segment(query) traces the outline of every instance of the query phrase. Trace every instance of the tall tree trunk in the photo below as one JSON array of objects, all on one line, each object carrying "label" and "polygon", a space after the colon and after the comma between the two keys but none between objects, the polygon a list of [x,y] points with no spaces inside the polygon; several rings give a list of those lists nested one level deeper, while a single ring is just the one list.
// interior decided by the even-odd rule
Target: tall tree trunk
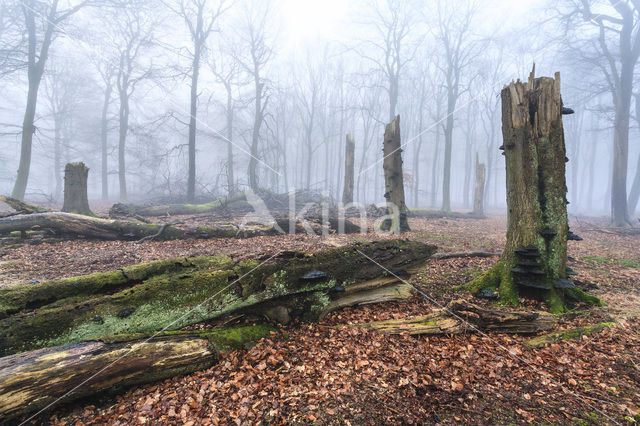
[{"label": "tall tree trunk", "polygon": [[[188,170],[187,193],[187,201],[192,202],[195,198],[196,163],[196,140],[197,120],[198,82],[200,62],[200,55],[201,47],[199,41],[195,40],[194,55],[192,65],[191,85],[190,96],[190,112],[189,129],[188,152]],[[201,28],[202,22],[201,15],[199,15],[198,24]]]},{"label": "tall tree trunk", "polygon": [[640,198],[640,155],[639,153],[636,169],[635,175],[629,195],[628,207],[629,211],[628,214],[630,218],[634,215],[637,208],[638,202]]},{"label": "tall tree trunk", "polygon": [[384,220],[380,228],[395,233],[405,232],[410,230],[407,220],[407,208],[405,202],[403,177],[401,140],[400,125],[400,117],[398,114],[393,121],[386,126],[385,130],[383,148],[383,165],[385,181],[385,192],[384,196],[387,202],[387,214],[390,216]]},{"label": "tall tree trunk", "polygon": [[[431,178],[431,201],[430,205],[433,207],[436,206],[437,200],[438,174],[437,172],[438,168],[438,164],[440,144],[440,130],[439,125],[436,125],[435,130],[436,130],[434,151],[432,163]],[[440,112],[438,107],[438,114]]]},{"label": "tall tree trunk", "polygon": [[61,124],[60,120],[59,113],[55,113],[54,118],[54,181],[55,179],[54,198],[58,201],[62,191],[61,161],[62,154],[61,131]]},{"label": "tall tree trunk", "polygon": [[22,126],[20,158],[16,181],[12,193],[12,197],[23,201],[26,191],[30,169],[33,135],[35,131],[34,124],[38,92],[52,39],[55,19],[57,11],[58,0],[53,0],[50,7],[45,31],[38,58],[36,52],[37,47],[35,14],[33,2],[27,2],[22,4],[28,36],[28,62],[27,66],[28,84],[27,102]]},{"label": "tall tree trunk", "polygon": [[65,182],[63,212],[74,213],[86,215],[93,215],[88,203],[87,184],[89,168],[82,162],[76,163],[68,163],[65,168]]},{"label": "tall tree trunk", "polygon": [[485,184],[485,180],[486,172],[485,165],[479,162],[478,153],[476,153],[475,172],[475,187],[474,196],[473,215],[480,217],[484,216],[484,202]]},{"label": "tall tree trunk", "polygon": [[454,123],[453,114],[455,107],[455,101],[453,93],[449,93],[448,98],[447,116],[444,134],[445,138],[444,164],[443,173],[443,195],[442,210],[446,212],[451,211],[450,194],[451,164],[453,127]]},{"label": "tall tree trunk", "polygon": [[353,203],[354,178],[354,166],[355,146],[355,142],[353,138],[350,134],[346,134],[345,155],[345,170],[344,185],[342,199],[342,203],[344,204]]},{"label": "tall tree trunk", "polygon": [[120,200],[125,202],[127,199],[126,170],[125,157],[126,140],[128,131],[129,109],[129,101],[128,86],[124,84],[120,91],[119,125],[118,163],[118,168]]},{"label": "tall tree trunk", "polygon": [[501,91],[502,100],[503,134],[506,164],[508,217],[507,242],[501,258],[492,269],[468,284],[469,288],[485,288],[498,286],[500,297],[503,302],[514,304],[518,302],[518,293],[543,296],[553,312],[561,312],[565,310],[562,294],[582,299],[587,299],[567,278],[566,270],[568,226],[566,204],[565,158],[566,154],[561,112],[560,75],[556,72],[555,79],[546,77],[535,78],[532,70],[527,83],[513,82]]},{"label": "tall tree trunk", "polygon": [[101,176],[102,200],[108,200],[109,196],[108,185],[108,112],[112,90],[112,84],[110,79],[106,83],[106,84],[102,109],[101,114]]},{"label": "tall tree trunk", "polygon": [[227,180],[228,194],[230,195],[235,192],[234,163],[233,152],[233,128],[234,110],[232,93],[230,84],[226,86],[227,93]]},{"label": "tall tree trunk", "polygon": [[259,189],[257,174],[257,166],[258,146],[260,129],[262,122],[262,96],[263,84],[260,80],[259,75],[256,74],[254,78],[255,90],[255,99],[254,122],[252,133],[252,140],[250,152],[249,169],[249,185],[251,189],[255,191]]},{"label": "tall tree trunk", "polygon": [[633,82],[633,64],[629,63],[629,59],[622,57],[622,66],[619,85],[616,91],[614,127],[613,158],[613,166],[611,196],[611,213],[612,225],[617,226],[629,226],[630,222],[628,214],[626,185],[628,168],[628,144],[629,132],[630,110]]}]

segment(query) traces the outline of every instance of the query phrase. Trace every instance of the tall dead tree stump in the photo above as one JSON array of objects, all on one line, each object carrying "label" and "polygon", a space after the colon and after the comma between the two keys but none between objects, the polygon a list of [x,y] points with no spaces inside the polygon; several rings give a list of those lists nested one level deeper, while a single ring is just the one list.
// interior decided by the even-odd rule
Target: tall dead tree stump
[{"label": "tall dead tree stump", "polygon": [[76,162],[74,163],[68,163],[65,168],[64,201],[62,211],[64,212],[81,214],[86,215],[94,215],[90,209],[88,201],[87,184],[89,168],[82,162]]},{"label": "tall dead tree stump", "polygon": [[476,160],[474,202],[472,215],[478,217],[484,217],[484,192],[486,176],[486,169],[484,164],[480,163],[478,158],[478,154],[476,152]]},{"label": "tall dead tree stump", "polygon": [[517,303],[519,295],[544,298],[553,313],[565,311],[565,296],[578,300],[599,304],[600,300],[581,291],[567,278],[567,242],[568,232],[565,168],[566,153],[562,120],[562,103],[560,91],[560,76],[534,78],[535,67],[526,83],[519,80],[508,85],[501,91],[502,107],[503,148],[506,161],[506,181],[508,217],[507,242],[501,258],[493,268],[467,285],[470,290],[497,288],[502,302],[510,304]]},{"label": "tall dead tree stump", "polygon": [[387,216],[381,224],[381,229],[392,233],[396,233],[410,231],[407,219],[407,208],[405,202],[401,149],[400,116],[398,115],[385,128],[383,147],[383,166],[385,181],[385,192],[384,196],[387,204]]},{"label": "tall dead tree stump", "polygon": [[354,166],[355,146],[355,142],[353,138],[350,134],[346,134],[345,159],[345,170],[344,187],[343,191],[342,200],[343,204],[353,203],[354,175]]}]

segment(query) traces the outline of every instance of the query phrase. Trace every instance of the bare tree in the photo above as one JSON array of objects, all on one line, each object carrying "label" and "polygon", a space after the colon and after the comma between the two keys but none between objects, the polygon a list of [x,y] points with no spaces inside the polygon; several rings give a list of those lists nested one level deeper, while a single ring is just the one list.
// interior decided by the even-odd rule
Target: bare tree
[{"label": "bare tree", "polygon": [[145,10],[147,5],[141,0],[123,3],[115,12],[113,18],[116,41],[116,46],[119,56],[116,75],[116,86],[119,102],[118,160],[119,194],[121,200],[127,200],[126,165],[126,142],[129,129],[130,109],[130,100],[138,84],[151,76],[153,67],[150,61],[145,61],[143,57],[146,49],[152,47],[154,23],[149,10]]},{"label": "bare tree", "polygon": [[444,161],[443,192],[442,211],[451,211],[450,197],[451,168],[454,122],[454,115],[457,103],[462,93],[466,90],[463,84],[463,74],[478,53],[478,46],[476,41],[473,37],[471,26],[476,13],[475,5],[468,0],[449,2],[440,0],[437,7],[438,29],[437,35],[442,47],[445,59],[444,64],[439,67],[444,76],[447,100],[446,120],[444,130],[445,140]]},{"label": "bare tree", "polygon": [[609,0],[605,2],[597,0],[568,0],[569,12],[563,15],[567,30],[573,30],[574,37],[588,37],[594,41],[588,45],[593,49],[589,52],[582,52],[583,59],[598,67],[602,73],[612,97],[615,110],[613,148],[613,166],[611,188],[611,218],[613,226],[630,226],[627,192],[628,154],[630,114],[634,73],[640,54],[640,4],[634,0]]},{"label": "bare tree", "polygon": [[[233,129],[236,106],[237,101],[234,97],[234,89],[244,83],[239,81],[240,69],[240,65],[229,52],[224,52],[222,42],[218,50],[220,54],[212,58],[210,64],[210,69],[218,81],[224,86],[226,94],[225,112],[226,116],[227,173],[227,190],[229,194],[235,193],[236,187],[234,171],[234,152],[233,147],[234,133]],[[229,41],[223,41],[224,45]]]},{"label": "bare tree", "polygon": [[371,0],[369,4],[373,13],[364,22],[373,35],[362,41],[357,51],[358,55],[372,62],[375,66],[384,76],[386,83],[384,87],[389,99],[389,122],[395,118],[399,96],[400,80],[401,74],[408,63],[412,60],[417,48],[417,43],[407,46],[411,43],[409,39],[412,28],[416,25],[415,18],[416,14],[412,2],[399,0]]},{"label": "bare tree", "polygon": [[[16,60],[26,62],[28,81],[27,99],[22,129],[20,160],[17,176],[11,197],[22,200],[25,194],[29,176],[31,161],[33,134],[37,131],[34,125],[38,93],[42,79],[52,43],[67,19],[88,3],[84,1],[65,9],[59,9],[59,0],[53,0],[46,2],[35,0],[24,0],[20,2],[20,7],[23,17],[22,25],[26,34],[26,55],[21,59]],[[18,54],[25,51],[21,49]]]},{"label": "bare tree", "polygon": [[243,21],[240,26],[240,38],[243,45],[243,52],[239,52],[235,57],[253,81],[254,89],[254,111],[250,150],[250,155],[248,171],[249,185],[253,190],[259,189],[257,169],[260,154],[259,150],[260,134],[261,128],[265,119],[265,113],[269,97],[266,90],[266,81],[263,75],[264,68],[273,57],[273,51],[269,41],[268,25],[271,20],[271,7],[269,1],[261,0],[248,5]]},{"label": "bare tree", "polygon": [[184,20],[192,40],[192,51],[189,52],[192,57],[190,72],[190,97],[188,149],[187,201],[193,201],[195,197],[196,165],[196,133],[197,129],[198,85],[201,59],[207,45],[207,39],[214,30],[219,17],[224,11],[225,0],[176,0],[176,2],[165,1],[164,4]]}]

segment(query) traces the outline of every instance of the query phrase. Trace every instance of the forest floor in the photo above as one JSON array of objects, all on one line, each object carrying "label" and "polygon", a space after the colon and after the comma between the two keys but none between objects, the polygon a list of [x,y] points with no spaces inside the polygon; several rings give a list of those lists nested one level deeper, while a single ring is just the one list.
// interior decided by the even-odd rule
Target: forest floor
[{"label": "forest floor", "polygon": [[[425,314],[455,298],[473,298],[468,294],[452,290],[491,267],[499,257],[432,260],[408,281],[426,294],[404,302],[350,308],[333,313],[317,324],[292,324],[247,351],[235,351],[222,356],[218,364],[206,370],[131,389],[121,396],[95,398],[64,407],[37,421],[55,424],[257,424],[308,423],[331,424],[628,424],[640,422],[640,235],[626,236],[603,231],[604,222],[573,219],[570,228],[585,240],[569,243],[569,266],[578,272],[575,283],[608,303],[603,309],[580,306],[560,318],[559,328],[568,328],[605,321],[615,320],[619,324],[598,334],[553,344],[534,350],[522,345],[528,336],[500,335],[465,335],[449,337],[414,337],[406,335],[386,335],[343,325]],[[101,242],[80,240],[38,244],[0,250],[0,286],[96,272],[167,257],[225,253],[236,259],[268,256],[284,250],[315,250],[378,237],[372,235],[289,235],[236,240],[189,240],[162,242]],[[440,253],[479,250],[499,252],[505,243],[506,217],[483,219],[409,219],[413,231],[403,236],[437,245]],[[532,302],[526,301],[528,307],[541,308]]]}]

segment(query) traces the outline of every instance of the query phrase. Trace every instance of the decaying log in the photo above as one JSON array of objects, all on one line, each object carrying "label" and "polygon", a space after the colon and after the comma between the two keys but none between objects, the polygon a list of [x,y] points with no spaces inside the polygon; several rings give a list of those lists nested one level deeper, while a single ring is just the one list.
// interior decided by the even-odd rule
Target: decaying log
[{"label": "decaying log", "polygon": [[115,337],[101,341],[91,341],[30,351],[0,358],[0,422],[8,421],[22,415],[36,412],[54,403],[61,403],[104,392],[114,393],[132,385],[147,383],[207,368],[215,363],[219,354],[235,349],[242,349],[275,331],[273,327],[265,325],[235,327],[228,329],[213,329],[200,331],[163,333],[155,337],[138,338],[133,340],[129,337]]},{"label": "decaying log", "polygon": [[112,206],[108,214],[113,217],[122,216],[168,216],[194,214],[213,212],[226,207],[233,208],[250,208],[244,193],[236,193],[208,203],[198,204],[173,204],[149,206],[130,204],[117,203]]},{"label": "decaying log", "polygon": [[39,206],[31,204],[6,196],[0,196],[0,201],[1,201],[8,205],[19,213],[24,214],[28,214],[40,212],[44,212],[49,211],[49,209]]},{"label": "decaying log", "polygon": [[393,281],[377,280],[385,271],[366,257],[362,253],[395,273],[407,273],[425,262],[435,250],[434,246],[408,240],[383,240],[332,248],[314,253],[286,253],[261,263],[257,260],[234,262],[226,255],[164,260],[109,272],[34,284],[28,284],[0,289],[0,352],[2,356],[33,349],[79,342],[116,334],[149,333],[167,327],[173,331],[193,324],[240,314],[274,317],[272,313],[286,311],[288,316],[299,316],[304,320],[314,320],[332,310],[348,305],[393,300],[409,296],[408,291]]},{"label": "decaying log", "polygon": [[[390,334],[398,334],[407,333],[413,335],[437,335],[456,334],[473,332],[477,329],[487,332],[504,333],[533,333],[553,329],[557,323],[554,316],[546,312],[523,312],[487,309],[463,300],[454,300],[444,309],[437,310],[431,315],[412,317],[405,319],[372,322],[355,326]],[[473,327],[466,323],[471,323]]]},{"label": "decaying log", "polygon": [[462,219],[481,219],[486,218],[483,216],[478,216],[473,212],[465,213],[450,211],[435,210],[421,209],[410,209],[407,214],[408,217],[422,218],[437,219],[445,218]]},{"label": "decaying log", "polygon": [[[266,235],[276,235],[283,232],[288,234],[291,223],[288,218],[278,219],[269,224],[261,224],[255,223],[243,225],[228,224],[184,229],[168,224],[154,224],[112,219],[106,219],[70,213],[58,212],[44,212],[0,218],[0,233],[9,233],[15,231],[26,231],[36,229],[50,229],[59,234],[67,235],[82,236],[86,238],[109,240],[128,240],[139,241],[145,238],[150,239],[166,240],[190,238],[243,238]],[[339,229],[339,223],[337,219],[329,218],[328,227],[333,230],[348,233],[360,232],[360,227],[350,222],[345,220],[343,229]],[[299,222],[294,221],[292,225],[297,226]]]},{"label": "decaying log", "polygon": [[551,333],[535,337],[525,342],[524,344],[533,348],[541,348],[549,344],[565,340],[579,339],[581,336],[594,334],[602,332],[606,328],[614,326],[617,323],[611,322],[604,322],[601,323],[575,328],[556,331]]}]

